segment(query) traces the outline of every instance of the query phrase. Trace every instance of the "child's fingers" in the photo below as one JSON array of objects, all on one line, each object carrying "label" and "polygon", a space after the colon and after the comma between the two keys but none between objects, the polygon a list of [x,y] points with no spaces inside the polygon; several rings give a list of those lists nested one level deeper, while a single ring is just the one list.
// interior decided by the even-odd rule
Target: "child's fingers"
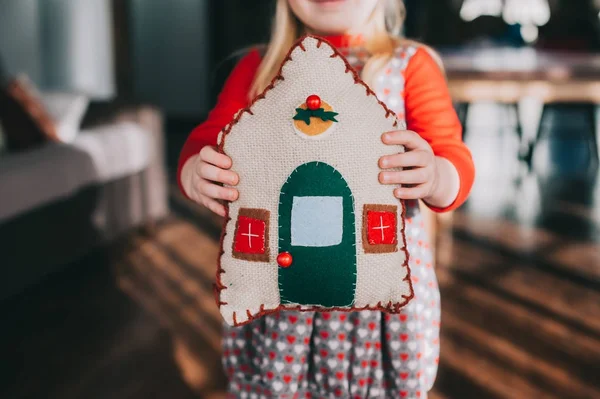
[{"label": "child's fingers", "polygon": [[218,152],[214,147],[210,146],[204,146],[200,152],[200,157],[204,162],[209,163],[218,167],[222,169],[227,169],[231,168],[232,164],[231,158],[228,156]]},{"label": "child's fingers", "polygon": [[236,189],[223,187],[219,185],[204,181],[199,188],[200,194],[201,194],[212,199],[220,199],[229,201],[233,201],[237,200],[238,196],[238,192]]},{"label": "child's fingers", "polygon": [[214,200],[203,195],[200,196],[200,200],[199,202],[214,213],[224,217],[226,213],[225,207],[221,204]]},{"label": "child's fingers", "polygon": [[394,197],[401,199],[410,200],[426,198],[429,194],[429,189],[423,184],[415,187],[404,187],[398,188],[394,190]]},{"label": "child's fingers", "polygon": [[224,217],[226,212],[224,206],[218,202],[207,196],[202,193],[201,186],[193,186],[192,189],[191,198],[196,202],[204,206],[213,212]]},{"label": "child's fingers", "polygon": [[429,148],[429,144],[418,134],[412,131],[406,130],[399,130],[397,131],[387,132],[382,135],[382,140],[385,144],[392,145],[403,145],[409,149],[425,149]]},{"label": "child's fingers", "polygon": [[428,182],[428,177],[425,168],[419,168],[419,169],[399,171],[385,172],[381,172],[379,175],[379,179],[380,183],[385,184],[420,184]]},{"label": "child's fingers", "polygon": [[204,179],[225,184],[232,185],[237,185],[239,179],[237,174],[229,170],[225,170],[207,163],[199,163],[198,168],[198,172],[200,176]]},{"label": "child's fingers", "polygon": [[404,167],[422,167],[427,166],[430,162],[431,154],[425,151],[420,151],[412,151],[386,156],[380,158],[379,164],[382,169],[386,169]]}]

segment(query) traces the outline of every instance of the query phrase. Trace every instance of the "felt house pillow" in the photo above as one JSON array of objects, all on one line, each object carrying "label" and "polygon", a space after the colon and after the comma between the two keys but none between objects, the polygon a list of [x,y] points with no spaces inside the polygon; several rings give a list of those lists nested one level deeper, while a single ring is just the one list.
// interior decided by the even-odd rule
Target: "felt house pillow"
[{"label": "felt house pillow", "polygon": [[413,297],[404,232],[404,204],[393,196],[394,187],[380,184],[378,160],[381,156],[402,152],[402,147],[382,144],[381,136],[384,132],[404,128],[404,121],[398,121],[396,117],[360,79],[341,54],[325,41],[316,37],[306,36],[294,44],[273,83],[231,122],[219,135],[219,150],[232,158],[233,168],[240,176],[238,200],[229,204],[221,243],[222,247],[216,286],[219,306],[225,321],[231,325],[243,325],[264,314],[287,309],[325,311],[380,310],[396,314]]}]

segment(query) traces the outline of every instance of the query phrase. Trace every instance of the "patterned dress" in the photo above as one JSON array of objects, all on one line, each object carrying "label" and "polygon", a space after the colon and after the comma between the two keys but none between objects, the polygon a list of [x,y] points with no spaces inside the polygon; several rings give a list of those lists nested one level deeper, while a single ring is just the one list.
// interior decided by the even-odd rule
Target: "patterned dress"
[{"label": "patterned dress", "polygon": [[[287,311],[262,317],[247,325],[240,327],[225,326],[223,345],[223,363],[229,379],[229,397],[234,398],[357,398],[426,398],[436,378],[439,352],[440,295],[424,224],[416,201],[407,201],[406,237],[410,258],[411,273],[415,296],[399,315],[391,315],[379,312],[327,313]],[[398,49],[396,54],[376,81],[374,89],[379,98],[400,116],[404,116],[404,72],[417,49],[413,46]],[[369,55],[360,48],[339,49],[359,72]]]}]

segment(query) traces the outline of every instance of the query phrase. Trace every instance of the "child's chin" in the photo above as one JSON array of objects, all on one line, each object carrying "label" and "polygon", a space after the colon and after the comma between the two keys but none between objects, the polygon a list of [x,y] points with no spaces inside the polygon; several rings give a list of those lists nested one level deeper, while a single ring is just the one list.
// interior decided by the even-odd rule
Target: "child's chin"
[{"label": "child's chin", "polygon": [[327,16],[323,15],[322,21],[316,20],[311,21],[310,27],[313,31],[318,32],[322,35],[329,36],[341,35],[346,33],[352,28],[349,26],[348,19],[343,16],[331,15],[332,13]]}]

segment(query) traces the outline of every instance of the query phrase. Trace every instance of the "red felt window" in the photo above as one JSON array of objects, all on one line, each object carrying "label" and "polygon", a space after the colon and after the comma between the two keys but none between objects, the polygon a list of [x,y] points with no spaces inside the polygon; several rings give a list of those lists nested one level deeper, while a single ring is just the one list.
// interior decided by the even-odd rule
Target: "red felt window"
[{"label": "red felt window", "polygon": [[235,239],[235,251],[242,253],[261,254],[265,252],[265,231],[266,223],[262,220],[241,216],[238,218],[238,230]]},{"label": "red felt window", "polygon": [[268,237],[269,211],[258,209],[251,209],[241,208],[237,220],[233,246],[233,256],[240,259],[263,262],[269,260],[268,245]]},{"label": "red felt window", "polygon": [[378,253],[395,252],[397,249],[397,207],[385,205],[365,205],[363,212],[363,247],[367,253]]},{"label": "red felt window", "polygon": [[396,240],[396,234],[395,230],[396,224],[396,214],[389,212],[382,212],[370,211],[367,216],[368,218],[368,240],[370,245],[385,244],[393,244]]}]

